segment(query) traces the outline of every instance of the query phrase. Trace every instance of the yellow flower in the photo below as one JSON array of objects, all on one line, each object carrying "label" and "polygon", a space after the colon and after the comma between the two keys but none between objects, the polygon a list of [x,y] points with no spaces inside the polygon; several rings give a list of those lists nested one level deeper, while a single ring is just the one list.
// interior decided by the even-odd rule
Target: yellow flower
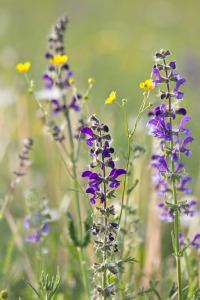
[{"label": "yellow flower", "polygon": [[54,56],[52,60],[50,62],[55,65],[62,65],[68,60],[68,56],[66,55],[57,55],[55,56]]},{"label": "yellow flower", "polygon": [[116,98],[116,92],[112,91],[109,97],[105,102],[105,104],[108,104],[113,102]]},{"label": "yellow flower", "polygon": [[31,63],[30,62],[26,62],[23,64],[21,63],[17,64],[16,69],[20,72],[27,72],[29,69],[31,65]]},{"label": "yellow flower", "polygon": [[156,87],[152,86],[152,81],[154,80],[149,79],[144,82],[140,83],[140,88],[143,88],[147,90],[151,90],[155,88]]},{"label": "yellow flower", "polygon": [[88,81],[89,84],[93,84],[94,82],[94,78],[89,78]]}]

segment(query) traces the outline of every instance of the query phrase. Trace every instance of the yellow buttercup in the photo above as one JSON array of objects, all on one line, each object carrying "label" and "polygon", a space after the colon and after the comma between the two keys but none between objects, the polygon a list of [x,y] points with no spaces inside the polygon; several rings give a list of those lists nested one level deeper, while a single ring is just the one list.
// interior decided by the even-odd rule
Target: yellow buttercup
[{"label": "yellow buttercup", "polygon": [[26,62],[23,64],[21,63],[17,64],[16,69],[20,72],[27,72],[29,69],[31,65],[31,63],[30,62]]}]

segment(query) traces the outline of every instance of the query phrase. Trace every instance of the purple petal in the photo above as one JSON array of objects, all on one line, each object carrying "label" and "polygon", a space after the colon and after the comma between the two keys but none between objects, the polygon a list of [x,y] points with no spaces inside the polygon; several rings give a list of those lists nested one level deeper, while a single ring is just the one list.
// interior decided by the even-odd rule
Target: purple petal
[{"label": "purple petal", "polygon": [[187,137],[183,140],[182,145],[182,147],[180,147],[184,150],[186,145],[190,142],[194,141],[194,138],[192,137]]},{"label": "purple petal", "polygon": [[180,128],[184,128],[184,126],[186,123],[187,122],[191,120],[192,118],[189,116],[187,116],[183,118],[180,124]]},{"label": "purple petal", "polygon": [[58,100],[52,99],[51,102],[52,103],[58,107],[60,107]]},{"label": "purple petal", "polygon": [[30,217],[26,217],[24,221],[24,227],[26,228],[30,228],[31,226],[31,222]]},{"label": "purple petal", "polygon": [[82,127],[81,133],[84,133],[89,135],[93,138],[94,135],[92,130],[88,127],[84,127],[83,129]]},{"label": "purple petal", "polygon": [[184,108],[180,108],[175,112],[178,114],[182,115],[186,115],[187,114],[187,110]]},{"label": "purple petal", "polygon": [[175,173],[177,173],[182,169],[184,168],[184,164],[182,163],[181,163],[177,165],[175,171]]},{"label": "purple petal", "polygon": [[45,223],[44,224],[42,228],[41,231],[43,234],[46,234],[50,232],[50,228],[47,222]]},{"label": "purple petal", "polygon": [[[114,178],[117,178],[118,176],[128,173],[123,169],[120,169],[116,170],[114,174]],[[112,172],[112,171],[111,170],[111,172]]]},{"label": "purple petal", "polygon": [[111,170],[110,175],[111,176],[113,176],[117,169],[115,168]]},{"label": "purple petal", "polygon": [[[186,79],[182,78],[178,80],[175,87],[174,92],[177,93],[179,89],[180,86],[184,83],[186,83]],[[177,98],[180,99],[182,98]]]},{"label": "purple petal", "polygon": [[96,191],[92,188],[88,188],[87,190],[86,188],[86,193],[90,193],[91,194],[96,195],[95,192]]},{"label": "purple petal", "polygon": [[40,239],[39,231],[35,231],[33,235],[28,235],[26,238],[26,242],[36,243],[40,241],[41,237]]},{"label": "purple petal", "polygon": [[89,177],[89,179],[92,179],[99,180],[99,175],[96,173],[90,172],[92,173]]},{"label": "purple petal", "polygon": [[85,171],[82,173],[82,177],[90,177],[90,175],[94,172],[89,171]]}]

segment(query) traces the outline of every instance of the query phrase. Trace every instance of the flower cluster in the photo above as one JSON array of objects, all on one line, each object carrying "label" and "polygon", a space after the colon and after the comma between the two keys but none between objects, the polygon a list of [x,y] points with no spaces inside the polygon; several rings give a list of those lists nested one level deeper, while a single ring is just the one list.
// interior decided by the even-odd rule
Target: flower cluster
[{"label": "flower cluster", "polygon": [[30,164],[31,163],[29,159],[29,154],[32,149],[34,142],[32,138],[28,137],[23,142],[23,146],[24,146],[20,153],[19,152],[19,156],[18,154],[20,160],[19,164],[18,169],[13,172],[15,175],[16,176],[11,183],[11,187],[14,188],[19,181],[20,177],[25,176],[24,169],[25,166]]},{"label": "flower cluster", "polygon": [[[155,182],[155,186],[158,192],[159,197],[165,197],[165,203],[159,203],[158,205],[163,211],[160,216],[160,220],[166,220],[170,222],[174,221],[176,213],[185,214],[191,217],[195,215],[195,210],[192,208],[198,203],[193,200],[189,202],[185,200],[177,201],[177,196],[189,195],[192,191],[188,184],[193,179],[186,173],[184,164],[180,162],[182,155],[188,156],[192,155],[192,149],[187,145],[195,140],[191,135],[191,131],[188,127],[188,122],[192,119],[187,114],[186,108],[179,106],[185,94],[180,89],[185,82],[186,84],[186,78],[181,78],[180,74],[175,72],[177,66],[176,61],[171,61],[166,64],[166,57],[171,55],[170,51],[160,50],[162,51],[156,53],[155,58],[157,62],[153,67],[151,78],[155,78],[152,82],[152,86],[155,87],[166,85],[166,89],[159,89],[159,96],[161,100],[167,101],[156,107],[154,109],[149,115],[151,118],[147,124],[147,133],[156,138],[159,142],[159,150],[157,154],[152,155],[152,161],[151,166],[157,171],[152,177]],[[176,197],[174,203],[172,200]]]},{"label": "flower cluster", "polygon": [[[67,64],[68,57],[66,54],[64,44],[64,35],[68,21],[68,17],[64,16],[58,20],[57,24],[52,27],[50,34],[48,38],[48,50],[45,55],[45,57],[49,62],[47,70],[43,76],[43,80],[46,82],[45,87],[48,91],[53,89],[58,91],[58,97],[55,99],[51,99],[52,107],[53,105],[52,114],[55,115],[62,111],[64,112],[67,110],[72,109],[76,111],[80,111],[80,107],[77,101],[81,100],[83,95],[78,94],[71,96],[68,104],[67,101],[67,94],[68,90],[72,89],[72,85],[74,84],[72,69],[71,71],[68,62]],[[62,100],[59,99],[62,98]]]},{"label": "flower cluster", "polygon": [[116,237],[118,229],[118,224],[116,223],[114,218],[115,214],[115,209],[114,205],[108,206],[112,198],[116,197],[115,192],[116,188],[120,185],[119,176],[127,173],[124,169],[118,169],[115,167],[115,163],[112,156],[115,151],[110,142],[111,141],[111,137],[108,126],[99,122],[99,121],[94,114],[90,119],[92,126],[82,128],[81,133],[87,136],[86,141],[87,145],[92,148],[90,150],[90,155],[92,158],[90,165],[91,169],[99,168],[99,172],[87,170],[82,173],[82,177],[87,177],[89,181],[88,183],[89,187],[86,189],[86,193],[92,195],[90,202],[94,205],[96,204],[97,213],[93,215],[95,219],[93,224],[90,229],[96,238],[94,242],[98,252],[102,254],[103,263],[94,263],[93,268],[97,278],[99,273],[102,273],[102,278],[103,286],[97,285],[97,281],[95,278],[95,296],[100,295],[104,297],[108,297],[115,294],[115,286],[112,284],[107,286],[107,276],[109,272],[115,275],[118,273],[118,267],[117,262],[113,259],[112,254],[119,252],[117,240],[116,242]]},{"label": "flower cluster", "polygon": [[43,197],[36,191],[34,190],[29,190],[31,191],[27,191],[26,196],[28,203],[30,214],[24,218],[24,227],[30,230],[31,230],[31,234],[26,237],[26,242],[33,243],[35,243],[40,242],[42,237],[47,235],[50,231],[49,222],[51,218],[49,211],[47,207],[47,200]]},{"label": "flower cluster", "polygon": [[[120,185],[120,181],[117,178],[121,175],[126,174],[126,171],[123,169],[119,169],[115,168],[115,163],[111,155],[114,153],[114,148],[110,146],[109,142],[111,139],[111,135],[107,132],[109,132],[109,128],[104,124],[100,124],[98,119],[93,115],[90,120],[94,122],[93,123],[92,128],[86,127],[82,128],[81,133],[87,134],[90,138],[86,140],[87,145],[91,147],[90,154],[93,158],[90,164],[90,168],[100,167],[103,174],[98,173],[94,172],[88,170],[82,173],[82,177],[88,177],[89,181],[89,187],[85,192],[94,195],[90,200],[91,204],[96,204],[96,199],[100,199],[100,203],[104,203],[105,199],[109,199],[114,196],[114,191],[106,189],[105,191],[100,187],[109,185],[110,189],[116,188]],[[107,175],[105,171],[107,168],[111,169]]]}]

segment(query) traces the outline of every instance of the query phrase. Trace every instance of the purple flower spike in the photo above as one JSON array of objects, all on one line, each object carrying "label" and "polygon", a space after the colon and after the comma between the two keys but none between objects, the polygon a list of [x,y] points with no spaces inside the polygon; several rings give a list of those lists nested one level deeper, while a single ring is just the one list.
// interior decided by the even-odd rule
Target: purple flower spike
[{"label": "purple flower spike", "polygon": [[28,235],[26,238],[26,242],[35,243],[39,242],[41,238],[40,239],[39,231],[37,230],[35,231],[34,231],[33,235]]},{"label": "purple flower spike", "polygon": [[192,242],[192,245],[195,246],[196,249],[199,249],[200,247],[200,234],[199,233],[195,235]]},{"label": "purple flower spike", "polygon": [[92,142],[94,139],[94,134],[92,130],[88,127],[84,127],[83,129],[82,127],[81,133],[84,133],[90,135],[88,136],[92,136],[90,137],[92,138],[85,140],[88,146],[92,146],[93,144],[93,142]]},{"label": "purple flower spike", "polygon": [[94,173],[90,171],[89,171],[85,171],[82,173],[82,177],[89,177]]},{"label": "purple flower spike", "polygon": [[182,99],[184,97],[184,93],[179,91],[180,86],[185,83],[186,83],[186,79],[182,78],[177,81],[174,91],[174,94],[177,99]]},{"label": "purple flower spike", "polygon": [[53,79],[47,74],[44,74],[42,78],[43,80],[47,80],[49,83],[48,82],[45,86],[46,89],[51,89],[54,83]]}]

